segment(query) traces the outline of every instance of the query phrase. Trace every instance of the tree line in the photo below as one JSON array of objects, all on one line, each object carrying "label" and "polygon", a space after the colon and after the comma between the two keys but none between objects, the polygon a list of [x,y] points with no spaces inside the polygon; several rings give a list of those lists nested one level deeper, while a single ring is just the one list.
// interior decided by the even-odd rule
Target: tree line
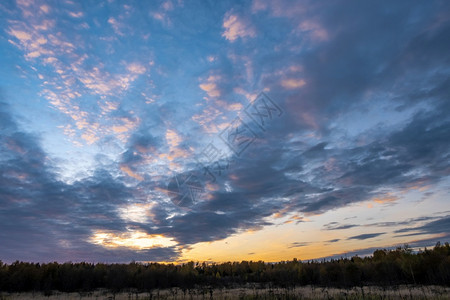
[{"label": "tree line", "polygon": [[115,292],[133,289],[141,291],[149,291],[153,289],[177,287],[187,289],[201,286],[220,287],[238,286],[250,283],[288,288],[303,285],[318,285],[332,287],[347,287],[369,285],[391,286],[403,284],[450,285],[450,247],[448,242],[443,245],[439,243],[432,249],[421,250],[415,253],[406,245],[393,250],[376,250],[372,256],[345,258],[317,261],[301,261],[296,259],[274,263],[267,263],[260,261],[229,262],[217,264],[197,263],[191,262],[180,265],[153,263],[108,264],[100,263],[43,263],[15,262],[10,264],[0,263],[0,291],[14,292],[58,290],[62,292],[90,291],[100,288],[105,288]]}]

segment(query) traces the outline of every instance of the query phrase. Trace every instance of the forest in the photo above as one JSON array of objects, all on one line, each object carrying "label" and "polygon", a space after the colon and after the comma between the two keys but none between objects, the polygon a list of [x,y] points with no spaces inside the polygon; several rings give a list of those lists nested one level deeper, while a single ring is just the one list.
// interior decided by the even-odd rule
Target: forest
[{"label": "forest", "polygon": [[339,288],[371,285],[375,286],[390,286],[406,284],[450,286],[450,247],[448,242],[444,244],[437,243],[435,247],[414,252],[408,245],[392,250],[376,250],[372,256],[344,258],[318,261],[301,261],[296,259],[274,263],[266,263],[262,261],[248,261],[219,263],[191,262],[183,264],[140,263],[132,262],[128,264],[80,263],[43,263],[15,262],[8,265],[0,261],[0,290],[5,292],[50,291],[72,292],[89,291],[102,288],[117,292],[129,289],[145,291],[175,287],[186,289],[202,286],[226,288],[240,286],[251,283],[285,288],[308,285],[313,285]]}]

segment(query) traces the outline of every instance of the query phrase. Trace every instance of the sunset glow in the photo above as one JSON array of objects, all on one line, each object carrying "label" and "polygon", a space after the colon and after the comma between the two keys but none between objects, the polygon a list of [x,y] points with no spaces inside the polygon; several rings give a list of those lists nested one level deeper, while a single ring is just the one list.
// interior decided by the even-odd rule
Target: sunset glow
[{"label": "sunset glow", "polygon": [[0,0],[0,260],[9,263],[16,261],[163,262],[261,260],[272,262],[297,258],[301,260],[372,254],[376,248],[393,248],[407,243],[415,250],[450,240],[450,1],[292,1],[288,0],[214,1],[159,0],[155,1],[96,1]]}]

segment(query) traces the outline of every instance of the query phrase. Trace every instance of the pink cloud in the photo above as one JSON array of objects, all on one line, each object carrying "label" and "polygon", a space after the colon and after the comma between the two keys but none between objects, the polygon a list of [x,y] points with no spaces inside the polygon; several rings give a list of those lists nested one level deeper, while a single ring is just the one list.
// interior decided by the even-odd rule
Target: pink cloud
[{"label": "pink cloud", "polygon": [[288,18],[298,17],[304,14],[308,11],[305,2],[300,1],[294,2],[296,1],[284,0],[273,1],[267,0],[254,0],[252,4],[252,11],[255,13],[261,11],[268,10],[271,15],[278,17],[290,17]]},{"label": "pink cloud", "polygon": [[132,63],[128,65],[127,70],[134,74],[142,74],[146,72],[146,68],[142,65],[138,63]]},{"label": "pink cloud", "polygon": [[42,5],[41,7],[40,5],[40,10],[45,13],[48,13],[50,11],[50,7],[47,5]]},{"label": "pink cloud", "polygon": [[306,84],[305,80],[301,79],[289,78],[290,79],[285,79],[281,81],[281,85],[286,89],[297,89],[304,86]]},{"label": "pink cloud", "polygon": [[23,43],[29,40],[31,40],[32,36],[27,32],[19,30],[13,29],[12,28],[9,32],[9,34],[13,36],[19,40],[19,41]]},{"label": "pink cloud", "polygon": [[124,35],[122,31],[121,30],[122,25],[119,22],[119,21],[112,17],[110,17],[107,22],[110,24],[116,34],[122,36]]},{"label": "pink cloud", "polygon": [[69,14],[70,16],[75,18],[79,18],[83,17],[84,13],[83,15],[83,12],[69,12]]},{"label": "pink cloud", "polygon": [[312,40],[317,41],[325,41],[329,39],[329,35],[326,29],[319,23],[312,20],[304,20],[304,21],[300,23],[297,30],[299,34],[303,34],[308,33]]},{"label": "pink cloud", "polygon": [[216,82],[218,82],[221,78],[220,76],[216,75],[210,75],[205,82],[200,84],[199,87],[208,94],[208,96],[213,98],[218,97],[222,94],[221,93],[218,87]]},{"label": "pink cloud", "polygon": [[224,37],[228,40],[232,42],[239,38],[254,37],[256,34],[254,28],[246,20],[239,16],[231,13],[227,13],[224,18],[223,27],[225,30],[222,35]]}]

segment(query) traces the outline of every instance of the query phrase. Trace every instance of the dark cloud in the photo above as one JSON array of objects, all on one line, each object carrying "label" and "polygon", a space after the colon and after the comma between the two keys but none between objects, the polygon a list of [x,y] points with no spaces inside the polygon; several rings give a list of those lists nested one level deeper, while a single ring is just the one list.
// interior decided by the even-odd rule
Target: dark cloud
[{"label": "dark cloud", "polygon": [[[437,184],[442,178],[439,174],[446,175],[450,164],[445,158],[448,153],[450,138],[446,139],[450,126],[447,120],[437,121],[432,116],[435,112],[431,115],[418,114],[401,129],[390,134],[381,141],[349,149],[325,149],[323,143],[306,150],[306,153],[321,152],[328,152],[335,157],[339,165],[338,170],[327,171],[323,165],[307,170],[309,176],[315,179],[306,181],[300,175],[296,178],[290,175],[306,171],[303,165],[305,158],[293,151],[289,151],[289,143],[284,152],[262,142],[253,145],[254,150],[247,152],[235,165],[231,165],[228,175],[219,180],[220,191],[209,193],[210,200],[200,203],[182,217],[176,217],[170,221],[172,225],[169,234],[176,236],[178,241],[194,242],[224,238],[240,229],[262,226],[263,218],[283,209],[290,212],[309,213],[318,213],[357,202],[367,200],[373,197],[373,191],[382,188],[407,188],[416,184]],[[328,226],[327,230],[347,229],[358,226],[354,224],[343,224],[334,226]],[[289,196],[289,201],[266,201]],[[225,191],[224,183],[226,180],[233,191]],[[369,235],[362,235],[354,239],[363,239],[373,237]],[[419,167],[422,172],[414,172]],[[202,224],[198,228],[193,223]],[[219,211],[224,214],[215,214]]]},{"label": "dark cloud", "polygon": [[[449,64],[449,54],[442,50],[447,42],[442,43],[444,34],[450,29],[449,24],[441,21],[439,11],[448,5],[442,2],[412,4],[407,1],[401,1],[391,4],[388,9],[370,1],[363,3],[355,1],[346,5],[338,4],[312,9],[306,17],[316,16],[315,20],[321,22],[328,33],[329,39],[312,50],[300,55],[297,61],[304,66],[307,83],[302,91],[289,97],[289,108],[297,112],[306,111],[319,121],[315,123],[325,132],[328,125],[326,119],[335,117],[362,101],[364,92],[368,90],[380,90],[391,87],[393,82],[400,81],[413,70],[422,80],[424,73],[441,64]],[[406,82],[405,87],[415,89]]]},{"label": "dark cloud", "polygon": [[150,152],[153,152],[162,145],[161,139],[153,136],[150,129],[144,126],[135,132],[129,140],[127,149],[122,155],[121,162],[127,164],[131,165],[140,163],[144,160],[143,155]]},{"label": "dark cloud", "polygon": [[296,248],[308,246],[311,243],[305,242],[296,242],[292,243],[289,247],[288,245],[288,248]]},{"label": "dark cloud", "polygon": [[411,226],[415,224],[420,222],[433,220],[438,218],[440,217],[426,216],[422,216],[424,217],[411,218],[401,221],[381,222],[371,223],[363,226],[374,227],[386,227],[403,226],[408,225],[406,226]]},{"label": "dark cloud", "polygon": [[450,224],[450,216],[447,216],[440,218],[437,220],[429,222],[424,225],[416,227],[409,227],[397,230],[394,232],[398,233],[413,232],[408,235],[434,234],[446,234],[449,232]]},{"label": "dark cloud", "polygon": [[[197,204],[190,205],[188,210],[169,219],[165,219],[175,209],[166,204],[159,207],[158,223],[168,225],[163,231],[183,243],[190,243],[220,239],[239,231],[265,224],[264,218],[279,211],[317,214],[354,203],[371,199],[376,191],[382,188],[406,189],[416,184],[436,184],[449,174],[450,121],[441,108],[447,90],[445,84],[449,74],[443,69],[441,78],[433,78],[432,71],[438,62],[448,66],[449,54],[433,46],[447,30],[448,23],[439,23],[439,13],[446,4],[442,3],[426,4],[422,3],[396,2],[387,9],[375,2],[354,2],[349,6],[331,4],[326,7],[312,5],[307,20],[319,22],[329,36],[323,43],[311,43],[311,48],[295,54],[291,49],[303,44],[287,32],[277,43],[287,49],[281,56],[265,47],[255,52],[245,48],[235,49],[237,58],[242,53],[250,51],[254,59],[253,72],[256,76],[267,75],[260,81],[271,90],[270,95],[286,113],[274,122],[245,152],[216,182],[220,189],[206,195],[207,201],[200,200]],[[388,91],[393,95],[387,99],[393,111],[406,103],[427,105],[428,110],[418,111],[398,126],[372,128],[342,146],[333,141],[333,119],[341,116],[350,110],[363,111],[367,107],[363,95],[369,91],[382,94]],[[287,69],[294,64],[302,65],[303,73],[297,74],[293,71],[286,71],[285,76],[307,76],[305,87],[287,92],[279,83],[283,78],[276,74],[275,70]],[[240,79],[246,67],[234,64],[231,69],[222,64],[221,76]],[[313,128],[321,140],[313,143],[307,139],[303,141],[293,140],[292,136],[299,135]],[[326,229],[331,230],[354,228],[356,224],[340,224]],[[228,99],[229,79],[219,88],[224,93],[223,98]],[[294,17],[288,13],[296,10],[297,17],[303,15],[303,11],[291,8],[284,11],[288,19]],[[358,139],[370,133],[375,133],[368,143],[358,143]],[[417,86],[416,76],[426,73],[426,80]],[[268,12],[282,15],[283,8],[291,6],[285,3],[277,6],[279,13]],[[373,234],[352,237],[356,239],[364,239],[377,236]],[[427,63],[426,53],[435,55]],[[329,160],[334,161],[331,167],[324,164]],[[255,21],[256,26],[263,28],[264,24]],[[405,84],[393,86],[397,81]],[[225,187],[226,182],[230,188],[228,192]]]},{"label": "dark cloud", "polygon": [[327,144],[327,142],[322,142],[310,148],[302,153],[302,155],[305,159],[309,159],[314,158],[318,156],[322,155],[326,152],[325,149],[324,149]]},{"label": "dark cloud", "polygon": [[[420,223],[427,221],[439,219],[438,224],[445,223],[440,217],[426,216],[422,216],[424,217],[411,218],[404,220],[400,221],[380,222],[365,224],[342,224],[338,222],[331,222],[323,225],[323,230],[341,230],[358,227],[376,227],[383,228],[387,227],[391,228],[398,227],[407,226],[409,227],[394,231],[399,233],[403,232],[416,231],[418,230],[423,231],[424,226],[414,227],[415,224]],[[411,233],[413,234],[403,235],[404,236],[410,236],[424,233]],[[432,232],[431,229],[428,233],[441,233],[440,231]],[[433,228],[433,225],[429,226]]]},{"label": "dark cloud", "polygon": [[57,170],[47,163],[47,156],[41,147],[38,137],[21,131],[12,117],[6,104],[0,102],[0,112],[2,125],[0,140],[0,241],[0,252],[4,261],[22,260],[45,261],[51,260],[74,261],[86,260],[101,261],[162,260],[175,259],[179,253],[173,248],[150,249],[142,251],[118,249],[110,251],[87,242],[95,230],[105,230],[113,232],[125,232],[128,226],[117,214],[117,208],[133,197],[131,190],[117,180],[106,170],[98,169],[89,177],[69,185],[57,179]]},{"label": "dark cloud", "polygon": [[326,243],[335,243],[340,241],[342,239],[334,239],[326,241]]},{"label": "dark cloud", "polygon": [[356,239],[357,240],[363,240],[370,239],[382,235],[386,233],[371,233],[369,234],[362,234],[354,236],[348,238],[348,240]]},{"label": "dark cloud", "polygon": [[359,226],[360,225],[352,224],[340,224],[337,222],[332,222],[327,224],[326,224],[323,226],[325,230],[340,230],[347,229]]}]

